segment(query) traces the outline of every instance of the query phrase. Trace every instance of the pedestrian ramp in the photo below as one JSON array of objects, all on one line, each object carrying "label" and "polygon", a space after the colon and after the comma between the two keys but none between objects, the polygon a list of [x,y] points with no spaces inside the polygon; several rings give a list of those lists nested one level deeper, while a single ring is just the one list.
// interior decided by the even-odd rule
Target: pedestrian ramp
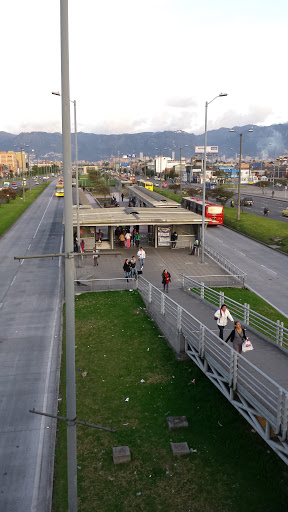
[{"label": "pedestrian ramp", "polygon": [[232,347],[221,340],[216,334],[182,306],[141,276],[138,281],[138,289],[145,303],[149,314],[157,324],[176,353],[185,354],[196,364],[225,397],[249,423],[253,428],[288,466],[288,391],[250,361],[245,355],[238,354]]}]

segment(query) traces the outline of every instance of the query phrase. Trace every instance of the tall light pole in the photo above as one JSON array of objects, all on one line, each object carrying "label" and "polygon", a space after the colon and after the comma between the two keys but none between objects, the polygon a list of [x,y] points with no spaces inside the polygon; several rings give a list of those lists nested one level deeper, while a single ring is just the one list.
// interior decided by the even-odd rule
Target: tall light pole
[{"label": "tall light pole", "polygon": [[[235,133],[237,133],[240,137],[240,145],[239,164],[238,183],[238,189],[237,208],[237,218],[238,222],[240,220],[241,204],[241,172],[242,152],[242,138],[243,134],[238,132],[234,129],[230,129],[229,131]],[[246,133],[251,132],[253,132],[253,128],[250,128],[250,129],[246,131]]]},{"label": "tall light pole", "polygon": [[227,96],[229,94],[225,93],[221,93],[215,97],[210,101],[209,102],[205,101],[205,125],[204,148],[204,161],[203,176],[202,199],[202,217],[201,240],[201,263],[204,263],[204,254],[205,234],[204,232],[205,228],[205,204],[206,182],[206,164],[207,142],[207,117],[208,105],[213,102],[216,98],[221,97]]},{"label": "tall light pole", "polygon": [[[75,142],[75,152],[76,174],[76,193],[77,215],[77,230],[78,250],[80,246],[80,231],[79,210],[79,181],[78,160],[78,152],[77,131],[77,126],[76,105],[76,100],[70,100],[71,104],[72,102],[74,106],[74,120]],[[58,92],[52,92],[53,95],[61,96],[62,95]]]},{"label": "tall light pole", "polygon": [[[275,174],[276,168],[275,164],[276,158],[276,146],[274,146],[274,157],[273,172],[272,189],[274,192],[275,180]],[[272,143],[269,143],[269,145],[272,145]]]},{"label": "tall light pole", "polygon": [[[180,147],[180,193],[182,199],[183,190],[182,192],[182,147]],[[186,145],[182,146],[184,147],[188,147],[187,143]]]},{"label": "tall light pole", "polygon": [[75,314],[74,291],[74,262],[73,239],[73,211],[72,188],[71,159],[71,139],[70,106],[69,65],[68,9],[68,0],[60,0],[61,48],[61,91],[62,113],[62,134],[64,187],[65,191],[64,198],[65,244],[64,248],[65,254],[65,289],[66,311],[66,385],[67,407],[67,469],[68,491],[68,508],[69,512],[77,512],[78,508],[77,497],[77,453],[76,422],[76,391],[75,368]]}]

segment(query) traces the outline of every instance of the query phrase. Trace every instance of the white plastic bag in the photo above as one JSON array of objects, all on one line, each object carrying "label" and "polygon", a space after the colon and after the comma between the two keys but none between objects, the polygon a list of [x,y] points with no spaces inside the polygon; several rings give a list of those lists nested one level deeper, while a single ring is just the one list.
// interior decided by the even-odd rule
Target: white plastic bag
[{"label": "white plastic bag", "polygon": [[242,351],[244,352],[253,350],[253,348],[252,344],[249,339],[248,336],[244,341],[242,345]]}]

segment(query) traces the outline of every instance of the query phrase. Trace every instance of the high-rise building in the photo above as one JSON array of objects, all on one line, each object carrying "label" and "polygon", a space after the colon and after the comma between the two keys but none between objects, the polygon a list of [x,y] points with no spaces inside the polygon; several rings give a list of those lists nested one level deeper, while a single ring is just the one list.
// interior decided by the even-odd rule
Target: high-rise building
[{"label": "high-rise building", "polygon": [[2,151],[1,153],[0,151],[0,164],[1,164],[6,167],[6,170],[16,172],[21,165],[21,153],[15,153],[14,151],[10,151],[6,152]]}]

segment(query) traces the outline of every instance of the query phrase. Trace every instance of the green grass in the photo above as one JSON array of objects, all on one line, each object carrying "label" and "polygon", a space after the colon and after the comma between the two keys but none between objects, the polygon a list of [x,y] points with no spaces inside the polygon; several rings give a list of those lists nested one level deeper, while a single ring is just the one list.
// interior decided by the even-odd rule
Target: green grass
[{"label": "green grass", "polygon": [[[288,233],[287,224],[279,221],[255,215],[250,213],[242,212],[241,213],[240,221],[237,221],[237,209],[233,209],[229,207],[224,207],[224,225],[232,228],[257,240],[269,245],[277,245],[277,248],[283,252],[288,253]],[[272,239],[279,238],[283,239],[277,242]]]},{"label": "green grass", "polygon": [[181,199],[182,201],[181,195],[178,193],[174,193],[174,191],[173,190],[165,189],[161,189],[160,186],[158,190],[158,187],[154,187],[154,191],[164,196],[181,204]]},{"label": "green grass", "polygon": [[13,224],[32,203],[42,192],[48,185],[48,183],[45,183],[31,189],[31,192],[27,189],[25,193],[25,201],[18,195],[15,200],[12,200],[8,203],[2,203],[0,209],[0,236]]},{"label": "green grass", "polygon": [[[116,428],[118,433],[103,432],[87,427],[77,427],[79,512],[189,512],[275,512],[287,512],[287,467],[267,446],[197,367],[190,361],[178,361],[154,324],[146,314],[143,301],[137,292],[123,291],[85,294],[76,298],[76,360],[77,418],[88,422]],[[66,425],[59,421],[57,439],[53,505],[53,512],[67,512],[66,461]],[[129,445],[132,462],[120,465],[112,465],[112,447]],[[170,441],[177,442],[185,441],[197,452],[180,459],[172,458]],[[187,415],[189,429],[170,432],[166,425],[167,415]],[[65,357],[62,364],[59,414],[65,416]],[[85,378],[80,374],[88,372]]]}]

